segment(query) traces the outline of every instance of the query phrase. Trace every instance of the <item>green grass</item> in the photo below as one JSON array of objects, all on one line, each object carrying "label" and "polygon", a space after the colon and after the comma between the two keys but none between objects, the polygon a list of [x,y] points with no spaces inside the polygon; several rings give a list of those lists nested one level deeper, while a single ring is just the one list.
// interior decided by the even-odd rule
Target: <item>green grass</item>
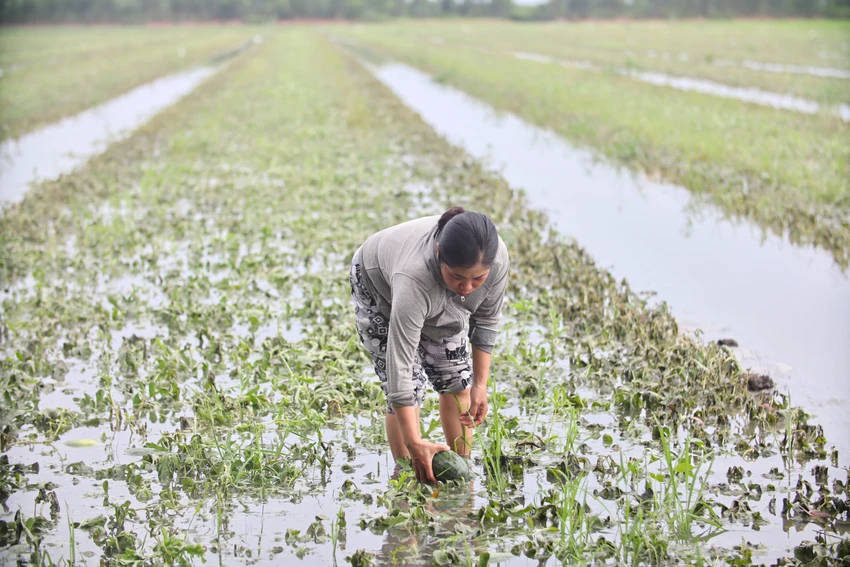
[{"label": "green grass", "polygon": [[0,32],[0,66],[3,70],[0,85],[0,139],[17,137],[37,127],[76,113],[106,101],[158,77],[205,63],[216,54],[229,50],[252,38],[260,30],[239,26],[162,27],[99,26],[95,28],[79,27],[45,27],[3,28]]},{"label": "green grass", "polygon": [[[3,210],[0,226],[0,278],[4,322],[0,330],[0,491],[7,506],[0,513],[0,562],[19,556],[41,565],[68,563],[69,555],[108,565],[217,564],[291,563],[302,557],[305,564],[435,561],[469,564],[550,557],[585,564],[604,557],[669,565],[735,558],[737,551],[705,541],[680,541],[690,518],[724,514],[723,525],[739,522],[744,504],[770,521],[761,527],[783,543],[769,553],[784,558],[817,528],[834,537],[840,516],[817,520],[782,509],[783,497],[828,515],[847,506],[847,493],[826,493],[845,477],[830,463],[822,433],[779,394],[750,396],[730,351],[683,336],[665,305],[653,307],[594,263],[578,245],[562,238],[503,180],[443,141],[353,60],[310,30],[280,30],[128,138],[74,173],[34,187],[22,202]],[[475,433],[473,456],[481,476],[469,486],[422,487],[403,469],[394,477],[383,431],[385,402],[355,333],[347,274],[350,256],[370,233],[395,222],[445,209],[450,202],[490,212],[512,253],[505,329],[494,357],[489,418]],[[706,480],[699,465],[718,453],[741,469],[782,469],[787,476],[767,484],[755,474],[744,485],[721,476]],[[793,435],[794,460],[783,452],[783,430]],[[433,394],[422,411],[426,423],[438,413]],[[294,337],[281,329],[289,323],[304,329]],[[757,484],[767,497],[748,499]],[[80,438],[99,440],[98,444],[68,444]],[[814,543],[815,552],[828,552],[828,543]],[[812,465],[826,468],[826,474],[811,475]]]},{"label": "green grass", "polygon": [[514,59],[510,54],[480,50],[467,46],[425,44],[410,37],[404,27],[376,26],[338,28],[333,31],[432,73],[442,81],[462,89],[502,110],[509,110],[538,125],[554,130],[580,145],[590,147],[616,161],[646,172],[649,176],[680,183],[697,194],[708,196],[730,215],[747,217],[780,234],[788,233],[795,242],[814,243],[830,251],[840,265],[846,266],[850,257],[850,185],[850,146],[847,142],[850,126],[832,115],[807,115],[762,107],[721,98],[644,84],[609,72],[589,71]]},{"label": "green grass", "polygon": [[829,104],[850,103],[850,80],[788,72],[778,73],[751,69],[744,65],[746,61],[838,69],[850,72],[850,51],[845,38],[850,37],[850,25],[841,21],[721,21],[717,20],[673,22],[667,21],[645,21],[629,22],[607,21],[536,24],[523,24],[483,20],[445,22],[405,22],[385,26],[423,45],[430,45],[440,41],[453,45],[465,46],[474,45],[510,53],[517,51],[533,52],[570,60],[587,61],[604,68],[632,68],[711,80],[735,86],[752,87],[774,92],[787,93]]},{"label": "green grass", "polygon": [[[5,71],[8,67],[19,66],[55,65],[60,62],[89,57],[104,51],[117,53],[121,50],[155,45],[162,42],[191,40],[204,32],[204,28],[170,26],[166,27],[105,25],[99,26],[70,26],[57,25],[53,26],[5,26],[0,34],[0,62]],[[217,28],[210,26],[209,31]]]}]

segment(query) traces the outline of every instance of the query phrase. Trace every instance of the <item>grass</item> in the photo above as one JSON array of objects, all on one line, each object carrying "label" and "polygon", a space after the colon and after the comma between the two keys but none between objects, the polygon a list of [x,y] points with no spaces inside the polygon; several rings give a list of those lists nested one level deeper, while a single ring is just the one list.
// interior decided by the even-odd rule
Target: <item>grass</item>
[{"label": "grass", "polygon": [[829,104],[848,103],[850,99],[847,79],[789,72],[768,72],[753,68],[753,62],[802,67],[813,67],[850,72],[850,54],[846,42],[850,27],[846,22],[809,20],[787,21],[643,21],[635,22],[605,21],[535,24],[522,24],[484,20],[462,21],[402,22],[381,26],[426,46],[442,43],[459,46],[477,46],[509,53],[516,51],[534,52],[574,61],[587,61],[604,68],[632,68],[711,80],[721,83],[791,94]]},{"label": "grass", "polygon": [[846,267],[850,259],[850,206],[848,124],[827,115],[810,116],[746,104],[741,102],[639,83],[613,73],[583,70],[514,59],[509,53],[476,50],[468,45],[422,44],[403,28],[375,25],[333,30],[375,50],[418,67],[500,109],[510,111],[535,124],[550,129],[613,160],[659,178],[678,183],[716,203],[727,215],[755,220],[760,226],[803,244],[815,244],[829,251],[840,265]]},{"label": "grass", "polygon": [[[681,564],[707,557],[719,563],[737,551],[710,541],[678,541],[699,502],[731,525],[741,500],[770,521],[761,528],[788,542],[769,552],[788,559],[817,529],[834,535],[847,507],[847,493],[823,491],[844,482],[839,468],[830,465],[823,438],[799,411],[789,427],[779,417],[789,408],[780,395],[748,395],[735,360],[726,350],[682,336],[665,306],[652,306],[595,264],[577,244],[563,239],[505,181],[445,143],[353,60],[313,31],[278,30],[152,122],[75,173],[34,187],[22,202],[5,209],[0,224],[0,274],[3,314],[0,372],[1,493],[8,508],[0,512],[0,566],[31,555],[67,563],[68,539],[59,536],[69,507],[74,511],[74,555],[107,564],[290,563],[297,558],[320,564],[416,562],[506,562],[551,557],[584,563],[615,557],[631,563]],[[474,434],[473,465],[486,471],[471,485],[422,486],[404,469],[394,475],[384,436],[384,400],[355,332],[347,274],[349,257],[369,234],[390,224],[459,204],[473,208],[484,202],[511,250],[512,270],[504,331],[491,371],[490,417]],[[697,439],[741,468],[787,470],[785,481],[757,482],[780,506],[728,491],[728,478],[684,467]],[[782,431],[793,432],[794,462],[784,462]],[[781,509],[784,497],[826,518]],[[422,410],[426,421],[438,412],[434,395]],[[99,439],[101,444],[67,445],[80,437]],[[423,205],[414,188],[423,189],[435,204]],[[817,552],[832,550],[830,540],[811,544]],[[54,514],[49,502],[70,503]],[[809,474],[813,465],[826,467],[826,474]],[[47,470],[51,483],[37,483]]]},{"label": "grass", "polygon": [[50,27],[5,28],[0,31],[0,62],[3,72],[0,78],[0,139],[16,138],[36,128],[104,102],[158,77],[206,63],[216,54],[227,51],[252,38],[259,30],[242,27],[205,26],[192,28],[170,27],[159,28],[108,26],[98,27],[96,34],[86,27]]}]

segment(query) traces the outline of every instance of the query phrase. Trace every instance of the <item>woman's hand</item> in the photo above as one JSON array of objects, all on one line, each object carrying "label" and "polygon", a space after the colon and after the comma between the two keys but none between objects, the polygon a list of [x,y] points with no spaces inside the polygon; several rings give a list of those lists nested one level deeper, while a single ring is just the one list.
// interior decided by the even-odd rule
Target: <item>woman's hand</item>
[{"label": "woman's hand", "polygon": [[488,412],[487,394],[486,389],[486,384],[479,385],[475,384],[471,387],[470,397],[470,406],[468,411],[460,416],[460,420],[463,425],[467,427],[474,427],[480,425],[484,420]]},{"label": "woman's hand", "polygon": [[432,460],[434,455],[439,452],[451,450],[446,444],[437,444],[422,440],[418,440],[406,445],[411,457],[411,461],[417,480],[421,482],[425,482],[436,483],[432,468]]}]

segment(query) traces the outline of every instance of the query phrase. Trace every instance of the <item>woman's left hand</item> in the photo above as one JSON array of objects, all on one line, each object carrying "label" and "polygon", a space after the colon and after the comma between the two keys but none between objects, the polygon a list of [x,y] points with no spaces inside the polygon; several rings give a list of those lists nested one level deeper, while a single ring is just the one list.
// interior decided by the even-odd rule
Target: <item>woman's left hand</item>
[{"label": "woman's left hand", "polygon": [[463,425],[469,427],[474,427],[483,423],[488,411],[486,385],[476,385],[474,384],[471,389],[470,396],[470,406],[468,412],[460,415],[460,420]]}]

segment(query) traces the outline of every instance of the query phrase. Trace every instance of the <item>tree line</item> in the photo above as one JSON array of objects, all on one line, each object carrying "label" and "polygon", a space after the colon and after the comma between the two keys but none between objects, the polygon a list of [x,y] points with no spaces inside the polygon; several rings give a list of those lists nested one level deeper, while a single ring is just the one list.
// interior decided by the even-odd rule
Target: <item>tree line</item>
[{"label": "tree line", "polygon": [[177,21],[238,20],[248,22],[258,22],[293,19],[346,19],[375,20],[406,17],[487,17],[535,20],[631,17],[636,18],[668,18],[701,17],[711,18],[764,16],[773,17],[815,17],[850,18],[850,0],[550,0],[534,5],[514,3],[510,0],[0,0],[0,23],[137,23],[161,21]]}]

